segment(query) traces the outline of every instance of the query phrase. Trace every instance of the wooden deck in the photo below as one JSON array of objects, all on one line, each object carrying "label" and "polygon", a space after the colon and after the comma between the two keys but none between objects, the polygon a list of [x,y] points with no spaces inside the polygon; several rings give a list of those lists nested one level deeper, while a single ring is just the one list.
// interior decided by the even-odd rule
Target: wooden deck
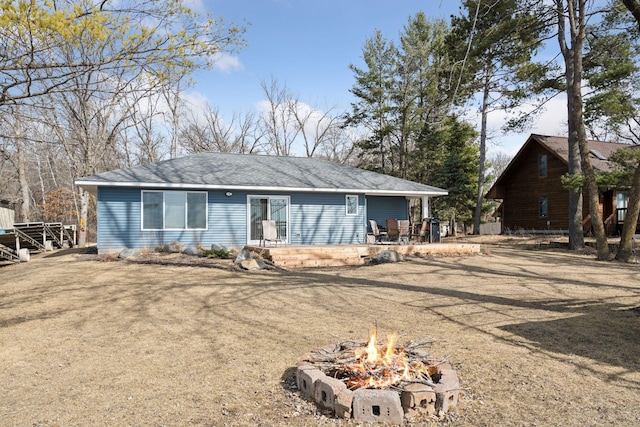
[{"label": "wooden deck", "polygon": [[4,260],[14,262],[20,262],[19,252],[26,249],[29,253],[50,250],[54,248],[61,248],[66,245],[71,246],[75,245],[75,226],[65,226],[60,223],[49,223],[36,222],[32,223],[16,223],[13,228],[5,229],[0,229],[0,260]]},{"label": "wooden deck", "polygon": [[480,245],[476,244],[434,243],[432,244],[404,244],[334,245],[303,245],[269,246],[265,247],[257,246],[245,246],[248,250],[257,254],[262,258],[271,262],[278,267],[292,268],[332,267],[364,265],[372,257],[385,250],[394,250],[400,254],[405,255],[423,256],[441,254],[480,254]]}]

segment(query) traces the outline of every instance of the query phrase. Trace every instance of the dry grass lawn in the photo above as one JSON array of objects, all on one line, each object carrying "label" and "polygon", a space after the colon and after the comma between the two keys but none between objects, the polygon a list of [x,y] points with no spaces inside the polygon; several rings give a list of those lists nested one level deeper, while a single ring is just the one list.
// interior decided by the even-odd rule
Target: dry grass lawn
[{"label": "dry grass lawn", "polygon": [[355,268],[284,271],[238,272],[220,265],[189,266],[100,260],[92,255],[59,252],[36,256],[29,262],[0,268],[0,426],[143,425],[147,426],[356,425],[353,421],[337,420],[316,411],[315,406],[301,399],[291,385],[297,359],[312,348],[347,339],[366,340],[369,326],[376,321],[381,336],[397,330],[403,340],[434,337],[433,356],[447,358],[458,372],[463,388],[458,411],[445,419],[414,420],[406,424],[449,426],[638,426],[640,417],[640,265],[595,261],[592,255],[511,245],[514,241],[484,246],[483,256],[413,258],[404,263]]}]

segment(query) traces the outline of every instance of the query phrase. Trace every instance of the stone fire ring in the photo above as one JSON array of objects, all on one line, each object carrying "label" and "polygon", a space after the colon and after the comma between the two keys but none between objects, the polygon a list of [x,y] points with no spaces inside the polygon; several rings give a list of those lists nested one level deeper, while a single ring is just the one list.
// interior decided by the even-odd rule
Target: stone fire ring
[{"label": "stone fire ring", "polygon": [[375,422],[397,424],[403,424],[405,413],[409,416],[431,415],[443,415],[458,404],[460,388],[457,372],[448,363],[439,363],[437,367],[440,377],[434,388],[428,385],[414,383],[406,386],[400,390],[392,389],[368,389],[362,388],[351,391],[342,381],[328,376],[317,367],[307,361],[303,360],[297,368],[296,373],[297,388],[305,398],[315,401],[319,407],[330,411],[338,418],[350,418],[364,422]]}]

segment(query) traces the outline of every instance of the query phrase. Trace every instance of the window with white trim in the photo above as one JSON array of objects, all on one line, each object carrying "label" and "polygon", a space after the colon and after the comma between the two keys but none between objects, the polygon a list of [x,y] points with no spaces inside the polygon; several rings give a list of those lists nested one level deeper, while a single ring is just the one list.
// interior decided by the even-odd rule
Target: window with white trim
[{"label": "window with white trim", "polygon": [[345,198],[346,206],[346,215],[358,215],[358,203],[359,199],[357,195],[346,195],[346,200]]},{"label": "window with white trim", "polygon": [[207,229],[207,192],[173,191],[142,191],[142,230],[149,230],[190,229]]}]

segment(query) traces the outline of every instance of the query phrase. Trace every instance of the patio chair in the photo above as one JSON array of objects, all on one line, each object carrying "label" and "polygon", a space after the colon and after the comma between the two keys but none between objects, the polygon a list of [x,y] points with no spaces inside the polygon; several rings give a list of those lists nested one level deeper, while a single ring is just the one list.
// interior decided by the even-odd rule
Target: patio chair
[{"label": "patio chair", "polygon": [[408,220],[398,220],[399,240],[401,242],[408,243],[410,238],[410,221]]},{"label": "patio chair", "polygon": [[280,243],[286,244],[286,240],[278,237],[277,227],[275,221],[271,220],[262,220],[262,239],[261,243],[263,243],[266,248],[266,242],[275,243],[275,247]]},{"label": "patio chair", "polygon": [[369,221],[374,238],[375,242],[379,242],[383,240],[386,240],[387,235],[386,231],[381,231],[378,226],[376,221],[374,220],[369,220]]},{"label": "patio chair", "polygon": [[387,232],[388,239],[394,241],[398,241],[400,237],[399,227],[398,224],[398,220],[396,219],[388,219],[386,220]]}]

